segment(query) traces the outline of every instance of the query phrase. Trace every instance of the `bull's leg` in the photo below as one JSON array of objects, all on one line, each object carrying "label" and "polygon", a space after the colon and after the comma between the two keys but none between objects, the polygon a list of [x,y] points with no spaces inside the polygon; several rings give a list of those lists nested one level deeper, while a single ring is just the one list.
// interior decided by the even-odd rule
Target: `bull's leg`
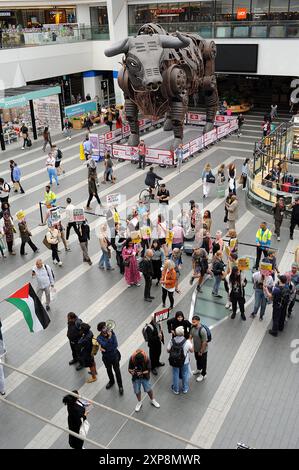
[{"label": "bull's leg", "polygon": [[131,132],[130,136],[128,140],[128,145],[131,146],[138,146],[139,142],[139,135],[138,114],[138,108],[135,103],[128,98],[126,98],[125,101],[125,111],[128,122],[130,126],[130,130]]},{"label": "bull's leg", "polygon": [[186,103],[185,103],[181,101],[171,101],[170,104],[170,110],[169,115],[171,119],[173,130],[174,136],[175,138],[173,144],[174,148],[177,148],[180,143],[182,143],[183,139],[183,125],[184,119],[187,109]]},{"label": "bull's leg", "polygon": [[218,107],[218,95],[217,88],[213,88],[205,91],[205,95],[206,115],[206,124],[204,128],[204,133],[208,132],[214,128],[214,122],[216,115]]},{"label": "bull's leg", "polygon": [[170,112],[167,112],[166,117],[166,119],[164,123],[163,130],[165,131],[169,131],[173,130],[173,126],[171,118]]}]

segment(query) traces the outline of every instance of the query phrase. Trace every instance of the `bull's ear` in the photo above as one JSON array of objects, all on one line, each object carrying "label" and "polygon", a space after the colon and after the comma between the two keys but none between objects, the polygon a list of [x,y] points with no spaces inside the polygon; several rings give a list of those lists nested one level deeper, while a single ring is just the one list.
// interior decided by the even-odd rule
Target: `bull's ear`
[{"label": "bull's ear", "polygon": [[128,38],[125,39],[116,43],[111,47],[106,49],[104,52],[105,56],[108,57],[112,57],[119,54],[128,52]]},{"label": "bull's ear", "polygon": [[160,35],[161,44],[163,48],[171,48],[176,49],[183,48],[187,47],[190,43],[190,39],[187,37],[183,36],[180,32],[176,32],[177,36],[178,37],[176,37],[169,35]]}]

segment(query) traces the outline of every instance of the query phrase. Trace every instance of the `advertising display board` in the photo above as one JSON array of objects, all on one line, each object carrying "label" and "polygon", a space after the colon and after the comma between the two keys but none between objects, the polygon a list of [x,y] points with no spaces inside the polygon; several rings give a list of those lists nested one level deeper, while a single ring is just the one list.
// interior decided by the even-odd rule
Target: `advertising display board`
[{"label": "advertising display board", "polygon": [[61,129],[60,109],[59,98],[57,94],[52,96],[45,97],[43,98],[39,98],[33,101],[34,106],[34,110],[37,126],[43,127],[48,126],[52,132],[54,130],[60,131]]},{"label": "advertising display board", "polygon": [[97,110],[97,102],[95,101],[87,101],[85,102],[76,104],[64,107],[65,113],[65,115],[69,118],[76,116],[79,116],[91,112],[89,113],[96,112]]}]

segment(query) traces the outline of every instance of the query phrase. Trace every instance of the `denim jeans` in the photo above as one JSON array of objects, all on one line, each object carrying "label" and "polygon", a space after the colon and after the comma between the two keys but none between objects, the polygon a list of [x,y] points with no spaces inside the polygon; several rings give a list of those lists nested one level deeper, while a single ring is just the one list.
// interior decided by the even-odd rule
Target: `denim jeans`
[{"label": "denim jeans", "polygon": [[215,282],[213,288],[213,293],[217,295],[218,295],[219,287],[221,283],[222,278],[221,275],[216,275],[214,276],[215,278]]},{"label": "denim jeans", "polygon": [[108,256],[108,252],[104,251],[102,251],[102,255],[99,261],[99,267],[103,268],[106,264],[106,268],[108,269],[111,269],[110,261]]},{"label": "denim jeans", "polygon": [[181,367],[172,367],[173,377],[173,389],[175,392],[179,392],[179,388],[180,374],[182,378],[182,387],[184,392],[188,392],[189,388],[189,374],[190,376],[189,370],[190,364],[188,363],[189,364],[185,364]]},{"label": "denim jeans", "polygon": [[267,302],[266,298],[262,289],[255,289],[255,302],[253,314],[256,315],[260,307],[260,317],[262,318],[264,315],[267,303]]},{"label": "denim jeans", "polygon": [[52,182],[53,176],[56,182],[56,184],[58,184],[58,180],[57,173],[55,168],[48,168],[48,172],[50,183],[51,185],[52,183]]}]

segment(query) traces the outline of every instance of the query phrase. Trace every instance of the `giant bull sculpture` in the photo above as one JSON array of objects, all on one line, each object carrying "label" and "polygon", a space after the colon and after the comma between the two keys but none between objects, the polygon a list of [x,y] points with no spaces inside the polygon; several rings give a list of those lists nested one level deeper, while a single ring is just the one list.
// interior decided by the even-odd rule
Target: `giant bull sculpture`
[{"label": "giant bull sculpture", "polygon": [[139,139],[138,112],[140,111],[145,116],[160,118],[166,115],[164,130],[173,130],[175,139],[174,148],[183,140],[183,124],[188,105],[189,96],[201,90],[204,92],[206,108],[206,124],[204,133],[212,129],[218,105],[218,97],[215,73],[216,44],[212,41],[208,42],[196,34],[178,32],[174,35],[167,34],[158,24],[146,24],[140,28],[136,37],[130,37],[117,43],[105,50],[105,55],[111,57],[122,53],[125,54],[118,77],[118,82],[125,95],[125,108],[126,116],[131,128],[131,133],[128,144],[134,146],[138,145]]}]

